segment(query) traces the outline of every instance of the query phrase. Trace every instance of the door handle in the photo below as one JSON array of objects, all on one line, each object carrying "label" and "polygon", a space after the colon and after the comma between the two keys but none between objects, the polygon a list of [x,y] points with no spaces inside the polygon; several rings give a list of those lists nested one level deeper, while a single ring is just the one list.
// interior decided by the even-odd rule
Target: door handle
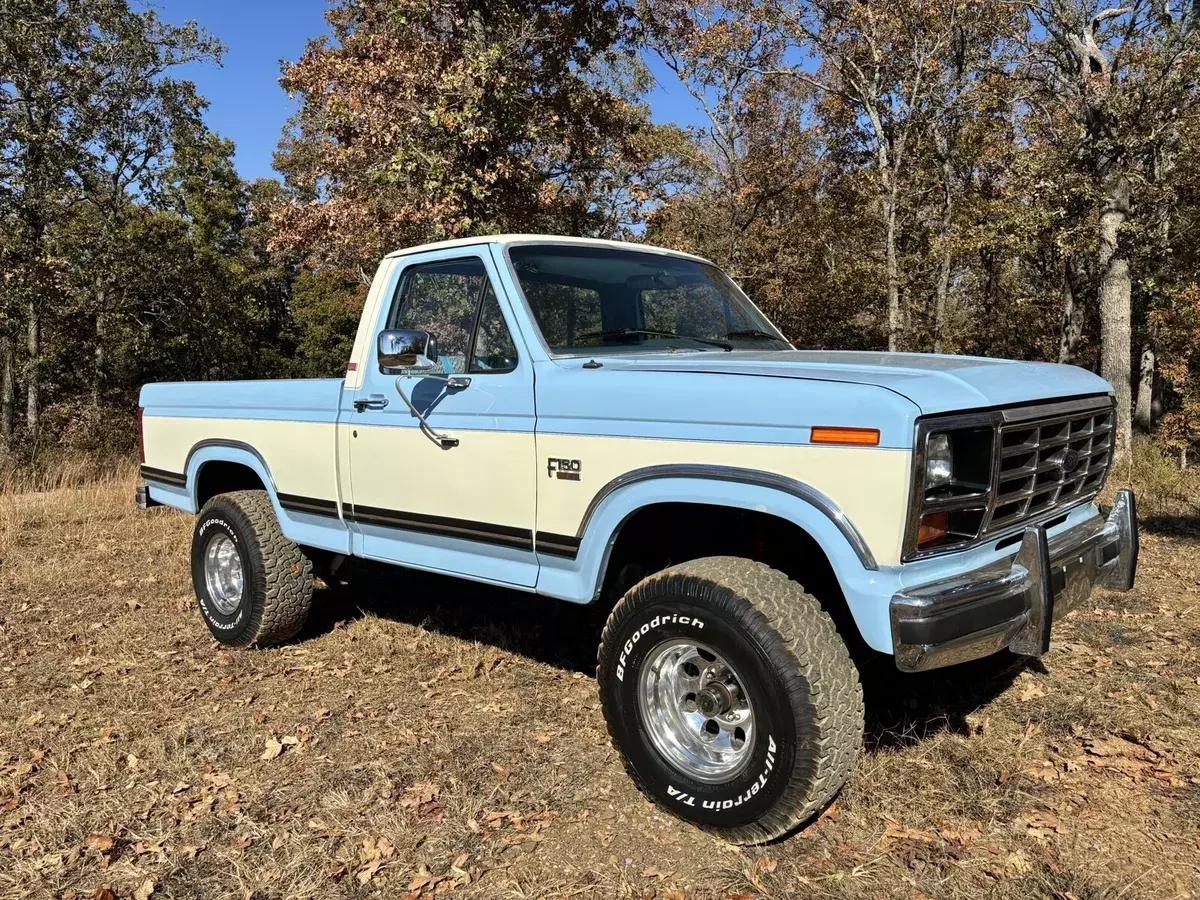
[{"label": "door handle", "polygon": [[380,395],[374,394],[367,397],[354,400],[354,408],[356,412],[363,412],[369,409],[376,410],[385,409],[388,405],[388,399]]}]

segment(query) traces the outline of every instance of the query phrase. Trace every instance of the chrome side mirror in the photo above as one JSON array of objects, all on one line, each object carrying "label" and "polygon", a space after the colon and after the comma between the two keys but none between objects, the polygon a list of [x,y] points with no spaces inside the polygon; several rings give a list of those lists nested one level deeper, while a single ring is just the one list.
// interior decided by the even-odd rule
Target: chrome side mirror
[{"label": "chrome side mirror", "polygon": [[435,338],[427,331],[415,330],[387,329],[378,334],[378,358],[381,371],[394,370],[406,370],[415,374],[433,371],[437,355]]}]

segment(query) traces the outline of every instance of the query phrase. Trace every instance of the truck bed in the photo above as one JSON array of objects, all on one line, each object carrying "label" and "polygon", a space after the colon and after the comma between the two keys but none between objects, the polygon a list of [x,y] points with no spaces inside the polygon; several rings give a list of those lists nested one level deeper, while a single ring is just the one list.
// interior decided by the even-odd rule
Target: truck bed
[{"label": "truck bed", "polygon": [[235,449],[246,458],[242,460],[271,479],[279,496],[296,495],[336,504],[340,501],[336,465],[336,429],[343,387],[342,379],[308,379],[149,384],[142,388],[144,459],[143,473],[155,501],[193,512],[204,502],[203,480],[195,477],[207,454],[218,448]]}]

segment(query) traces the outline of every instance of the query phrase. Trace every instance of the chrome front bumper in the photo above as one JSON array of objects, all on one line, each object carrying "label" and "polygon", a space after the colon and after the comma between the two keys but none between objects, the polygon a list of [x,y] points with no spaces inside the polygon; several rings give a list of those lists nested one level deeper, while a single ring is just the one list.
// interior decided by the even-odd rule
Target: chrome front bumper
[{"label": "chrome front bumper", "polygon": [[1125,591],[1133,587],[1138,557],[1136,506],[1133,491],[1120,490],[1108,518],[1098,515],[1050,539],[1042,525],[1026,528],[1015,557],[978,570],[894,594],[889,605],[895,664],[903,671],[924,671],[987,656],[1007,647],[1018,654],[1041,655],[1048,650],[1052,623],[1088,597],[1094,585]]}]

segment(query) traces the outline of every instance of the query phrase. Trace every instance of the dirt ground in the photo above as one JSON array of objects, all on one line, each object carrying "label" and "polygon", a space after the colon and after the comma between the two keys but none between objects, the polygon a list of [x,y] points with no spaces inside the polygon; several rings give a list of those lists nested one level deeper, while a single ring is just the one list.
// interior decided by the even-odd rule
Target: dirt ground
[{"label": "dirt ground", "polygon": [[1200,896],[1200,516],[1187,501],[1144,514],[1140,584],[1132,594],[1100,593],[1056,628],[1052,652],[1033,664],[1009,658],[918,677],[898,676],[886,658],[863,665],[868,710],[867,749],[837,803],[802,833],[759,849],[731,847],[657,810],[633,789],[605,735],[592,674],[599,621],[589,611],[449,580],[364,567],[318,595],[314,619],[295,643],[272,650],[230,652],[213,643],[194,608],[187,563],[191,518],[168,510],[135,511],[132,476],[78,489],[0,496],[0,897],[197,898],[417,897],[560,898],[942,897],[1166,898]]}]

